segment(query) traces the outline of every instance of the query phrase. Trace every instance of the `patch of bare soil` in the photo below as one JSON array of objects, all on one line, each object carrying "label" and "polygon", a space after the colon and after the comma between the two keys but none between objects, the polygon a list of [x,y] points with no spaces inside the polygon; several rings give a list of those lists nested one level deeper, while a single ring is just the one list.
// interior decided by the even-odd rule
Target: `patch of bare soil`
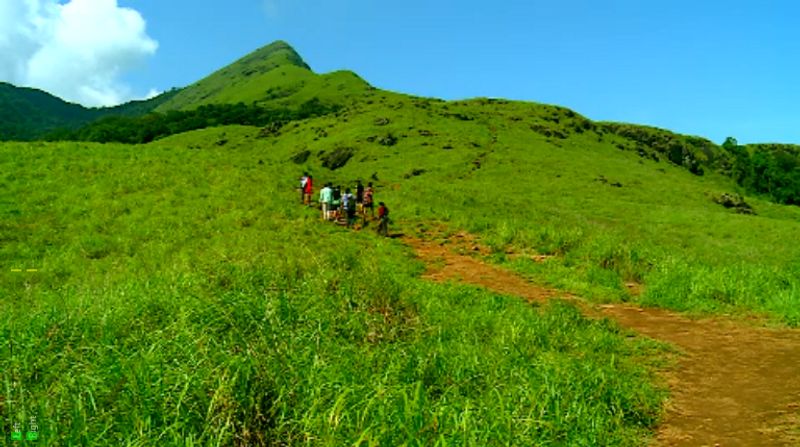
[{"label": "patch of bare soil", "polygon": [[[662,424],[658,430],[656,444],[666,446],[800,446],[800,331],[761,328],[719,318],[694,320],[667,311],[623,305],[606,305],[595,307],[571,295],[530,283],[512,272],[486,263],[471,254],[485,254],[486,250],[470,235],[460,233],[440,241],[407,237],[403,239],[429,267],[424,277],[434,281],[456,280],[506,294],[516,295],[531,301],[542,301],[554,298],[574,300],[590,316],[605,316],[645,336],[672,344],[681,351],[678,362],[664,373],[671,391]],[[639,294],[639,285],[630,285],[631,294]]]}]

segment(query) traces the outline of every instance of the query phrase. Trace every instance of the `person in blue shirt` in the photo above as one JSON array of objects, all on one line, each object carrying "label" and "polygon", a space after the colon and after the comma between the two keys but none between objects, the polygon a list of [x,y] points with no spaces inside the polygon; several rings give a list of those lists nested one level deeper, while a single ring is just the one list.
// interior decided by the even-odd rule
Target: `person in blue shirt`
[{"label": "person in blue shirt", "polygon": [[346,218],[347,227],[351,227],[355,221],[356,211],[356,201],[355,196],[351,193],[351,189],[347,188],[344,195],[342,197],[342,204],[343,208]]}]

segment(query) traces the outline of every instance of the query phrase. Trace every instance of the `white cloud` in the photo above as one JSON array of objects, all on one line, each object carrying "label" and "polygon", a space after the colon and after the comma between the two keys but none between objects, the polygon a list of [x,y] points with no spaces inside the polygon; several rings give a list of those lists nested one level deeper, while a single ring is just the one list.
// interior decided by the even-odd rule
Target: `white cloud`
[{"label": "white cloud", "polygon": [[114,105],[135,97],[131,89],[120,81],[120,75],[141,63],[157,50],[158,44],[146,34],[146,24],[141,15],[135,10],[118,6],[117,0],[70,0],[65,3],[54,0],[0,0],[0,79],[14,84],[40,88],[68,100],[88,105]]},{"label": "white cloud", "polygon": [[161,90],[154,89],[150,89],[146,95],[138,99],[146,100],[151,99],[163,93]]}]

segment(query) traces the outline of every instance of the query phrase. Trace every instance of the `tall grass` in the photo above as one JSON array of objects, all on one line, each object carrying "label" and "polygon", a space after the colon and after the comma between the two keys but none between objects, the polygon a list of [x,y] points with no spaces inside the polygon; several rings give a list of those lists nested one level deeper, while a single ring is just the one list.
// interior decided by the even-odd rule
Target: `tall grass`
[{"label": "tall grass", "polygon": [[[2,268],[0,279],[0,344],[9,355],[0,356],[0,420],[5,428],[37,417],[41,446],[249,445],[640,445],[658,420],[663,391],[654,384],[651,365],[661,347],[628,337],[610,322],[585,320],[573,306],[557,302],[543,308],[474,288],[432,284],[416,279],[422,268],[399,243],[321,224],[316,212],[298,206],[284,167],[246,146],[193,150],[172,147],[77,144],[0,146]],[[38,268],[38,273],[10,272],[11,267]]]}]

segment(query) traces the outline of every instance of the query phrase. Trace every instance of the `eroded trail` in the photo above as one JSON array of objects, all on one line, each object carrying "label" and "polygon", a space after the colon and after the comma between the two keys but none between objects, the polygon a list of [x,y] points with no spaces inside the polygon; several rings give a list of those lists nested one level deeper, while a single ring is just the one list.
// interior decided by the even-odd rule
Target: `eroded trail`
[{"label": "eroded trail", "polygon": [[[512,272],[485,263],[474,257],[454,252],[452,246],[410,237],[404,239],[428,265],[427,278],[436,281],[455,280],[484,287],[500,293],[516,295],[529,300],[544,300],[555,298],[574,300],[590,315],[603,315],[643,335],[672,344],[681,351],[677,364],[665,372],[671,393],[662,425],[658,431],[657,444],[667,446],[800,446],[800,331],[754,328],[741,323],[718,319],[692,320],[670,312],[619,305],[593,306],[573,296],[532,284]],[[481,250],[476,245],[469,250]]]}]

